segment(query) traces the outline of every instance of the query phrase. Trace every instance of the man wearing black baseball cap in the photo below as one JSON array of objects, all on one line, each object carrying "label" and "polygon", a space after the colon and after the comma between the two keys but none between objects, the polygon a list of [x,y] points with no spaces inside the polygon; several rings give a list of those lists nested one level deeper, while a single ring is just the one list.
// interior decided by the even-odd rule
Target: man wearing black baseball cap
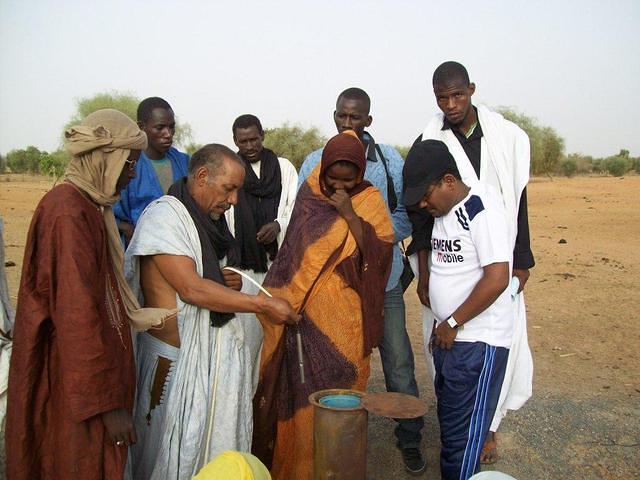
[{"label": "man wearing black baseball cap", "polygon": [[434,387],[437,400],[437,411],[441,434],[440,473],[443,479],[467,479],[479,470],[481,450],[495,412],[503,381],[515,323],[515,319],[509,282],[512,270],[514,235],[508,226],[507,214],[498,192],[490,186],[477,182],[467,185],[463,182],[455,160],[444,143],[436,139],[417,142],[409,151],[403,171],[403,198],[406,205],[428,211],[434,220],[430,243],[430,276],[428,298],[433,315],[433,329],[429,344],[435,367]]},{"label": "man wearing black baseball cap", "polygon": [[[424,208],[421,203],[428,189],[432,184],[440,182],[447,173],[451,174],[460,179],[460,174],[453,157],[444,143],[436,140],[425,140],[414,145],[409,151],[403,170],[403,199],[406,206],[418,206]],[[461,187],[465,184],[460,181]]]}]

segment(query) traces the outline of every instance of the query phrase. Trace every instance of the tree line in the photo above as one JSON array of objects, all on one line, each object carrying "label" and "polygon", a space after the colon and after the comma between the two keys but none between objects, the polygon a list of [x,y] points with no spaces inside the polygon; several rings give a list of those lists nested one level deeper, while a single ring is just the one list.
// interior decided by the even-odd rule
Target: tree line
[{"label": "tree line", "polygon": [[[552,127],[541,125],[533,118],[507,107],[502,107],[498,109],[505,117],[520,126],[529,136],[531,147],[531,174],[536,175],[562,175],[571,176],[576,174],[599,173],[621,176],[632,170],[640,174],[640,157],[630,157],[629,150],[621,149],[619,153],[605,158],[596,158],[578,153],[565,154],[565,141]],[[315,127],[306,128],[286,123],[278,127],[265,129],[265,147],[272,149],[280,156],[288,158],[298,169],[307,155],[325,144],[328,139]],[[22,149],[15,149],[0,157],[0,173],[7,171],[18,173],[36,173],[58,177],[62,176],[70,157],[63,148],[50,152],[42,151],[32,145]],[[89,114],[102,108],[114,108],[123,112],[135,121],[137,107],[141,100],[135,96],[127,93],[112,92],[98,94],[91,97],[77,100],[76,111],[64,127],[65,130],[78,123]],[[193,142],[191,125],[178,119],[173,143],[190,155],[202,146]],[[410,146],[395,146],[405,159]]]},{"label": "tree line", "polygon": [[617,154],[602,158],[597,158],[579,153],[571,153],[565,156],[565,141],[552,127],[541,125],[534,119],[507,107],[502,107],[498,109],[502,115],[522,128],[529,136],[531,148],[531,175],[561,175],[572,176],[576,174],[601,173],[607,173],[614,176],[621,176],[632,170],[640,174],[640,157],[630,157],[629,150],[623,149]]}]

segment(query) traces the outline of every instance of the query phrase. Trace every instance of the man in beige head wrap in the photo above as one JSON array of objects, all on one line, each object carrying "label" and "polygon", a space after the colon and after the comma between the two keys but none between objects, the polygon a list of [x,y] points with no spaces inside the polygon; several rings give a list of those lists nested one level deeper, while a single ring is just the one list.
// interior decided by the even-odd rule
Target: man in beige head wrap
[{"label": "man in beige head wrap", "polygon": [[123,255],[111,206],[133,175],[135,163],[148,142],[145,135],[125,114],[108,109],[92,113],[79,125],[66,131],[66,148],[73,155],[66,172],[66,181],[45,194],[34,213],[27,240],[14,329],[14,341],[9,380],[7,423],[7,470],[10,479],[55,478],[122,479],[129,445],[137,440],[131,417],[135,387],[135,372],[131,328],[144,329],[161,323],[175,312],[161,309],[142,309],[124,280]]}]

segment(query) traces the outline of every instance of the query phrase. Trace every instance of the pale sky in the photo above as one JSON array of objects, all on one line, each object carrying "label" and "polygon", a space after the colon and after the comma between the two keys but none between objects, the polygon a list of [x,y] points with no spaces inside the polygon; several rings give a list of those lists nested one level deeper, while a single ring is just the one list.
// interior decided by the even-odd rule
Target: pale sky
[{"label": "pale sky", "polygon": [[63,127],[75,111],[75,100],[105,91],[129,92],[141,98],[160,95],[172,105],[179,119],[191,123],[197,143],[219,142],[233,146],[230,128],[234,119],[242,113],[255,113],[267,129],[287,122],[318,127],[328,137],[335,133],[332,117],[336,96],[344,87],[361,86],[371,95],[374,121],[370,131],[380,143],[410,145],[437,109],[431,87],[432,71],[446,59],[463,62],[477,86],[474,103],[511,106],[549,126],[565,138],[567,151],[607,157],[623,147],[640,156],[640,1],[561,0],[553,2],[510,0],[437,2],[431,1],[235,1],[104,1],[0,0],[0,153],[32,145],[49,151],[58,147]]}]

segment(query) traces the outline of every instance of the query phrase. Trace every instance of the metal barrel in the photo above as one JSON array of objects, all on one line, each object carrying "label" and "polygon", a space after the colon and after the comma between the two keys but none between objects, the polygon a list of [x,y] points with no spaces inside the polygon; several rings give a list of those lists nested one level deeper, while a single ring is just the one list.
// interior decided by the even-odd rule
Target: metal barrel
[{"label": "metal barrel", "polygon": [[317,391],[309,396],[309,401],[314,407],[314,436],[313,440],[314,480],[364,480],[366,476],[367,431],[368,413],[362,405],[362,398],[366,393],[354,390],[335,389]]}]

